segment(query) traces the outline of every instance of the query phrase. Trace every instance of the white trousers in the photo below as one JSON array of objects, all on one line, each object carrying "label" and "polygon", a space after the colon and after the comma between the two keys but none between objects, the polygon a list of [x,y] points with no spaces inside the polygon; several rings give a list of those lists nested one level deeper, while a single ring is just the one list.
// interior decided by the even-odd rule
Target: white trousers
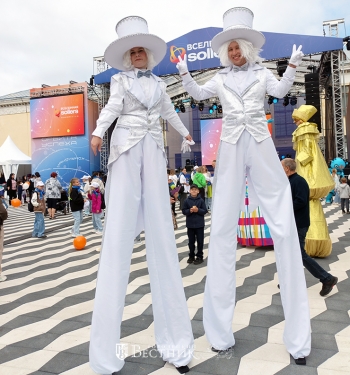
[{"label": "white trousers", "polygon": [[212,215],[207,274],[204,297],[204,326],[207,338],[211,345],[218,349],[226,349],[234,345],[235,341],[232,330],[232,323],[235,305],[236,289],[235,272],[238,218],[245,187],[245,178],[246,172],[258,198],[258,202],[260,206],[274,242],[274,246],[282,303],[285,317],[284,342],[288,351],[294,358],[305,357],[309,355],[311,348],[311,332],[308,300],[304,273],[299,242],[294,217],[290,185],[281,165],[271,138],[259,143],[245,130],[236,145],[221,142],[216,166],[214,188]]},{"label": "white trousers", "polygon": [[156,345],[164,360],[177,366],[187,365],[191,360],[194,342],[189,315],[182,282],[177,251],[170,207],[170,199],[167,181],[165,156],[150,136],[146,135],[138,144],[123,154],[110,166],[106,189],[107,212],[105,221],[92,322],[90,344],[90,365],[94,371],[100,374],[111,374],[121,369],[125,363],[121,355],[116,355],[116,344],[120,344],[120,330],[128,281],[138,215],[142,214],[144,223],[148,269],[150,278]]}]

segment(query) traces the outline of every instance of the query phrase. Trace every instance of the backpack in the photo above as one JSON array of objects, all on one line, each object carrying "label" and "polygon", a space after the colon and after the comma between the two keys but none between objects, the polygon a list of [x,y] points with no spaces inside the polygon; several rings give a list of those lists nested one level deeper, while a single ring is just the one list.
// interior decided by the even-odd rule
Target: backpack
[{"label": "backpack", "polygon": [[31,201],[29,201],[28,204],[28,211],[30,212],[34,212],[34,207]]}]

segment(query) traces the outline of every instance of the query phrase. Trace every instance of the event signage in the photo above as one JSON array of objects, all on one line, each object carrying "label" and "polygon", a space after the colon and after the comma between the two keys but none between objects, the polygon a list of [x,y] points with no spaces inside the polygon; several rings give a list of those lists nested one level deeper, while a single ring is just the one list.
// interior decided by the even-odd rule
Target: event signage
[{"label": "event signage", "polygon": [[[186,53],[187,55],[189,71],[195,71],[219,67],[220,63],[218,56],[211,48],[211,41],[216,34],[222,31],[223,28],[209,27],[192,31],[167,43],[167,52],[162,62],[153,69],[154,74],[161,76],[178,73],[176,66],[179,55],[183,58]],[[266,42],[263,47],[261,53],[262,58],[268,60],[275,60],[290,57],[293,44],[302,45],[304,54],[309,55],[335,50],[342,50],[343,46],[343,38],[304,35],[264,32]],[[118,70],[112,68],[95,76],[95,83],[100,84],[109,82],[112,75],[118,73]]]},{"label": "event signage", "polygon": [[31,134],[32,138],[67,136],[84,135],[84,96],[83,92],[78,94],[73,94],[57,96],[34,98],[30,100]]}]

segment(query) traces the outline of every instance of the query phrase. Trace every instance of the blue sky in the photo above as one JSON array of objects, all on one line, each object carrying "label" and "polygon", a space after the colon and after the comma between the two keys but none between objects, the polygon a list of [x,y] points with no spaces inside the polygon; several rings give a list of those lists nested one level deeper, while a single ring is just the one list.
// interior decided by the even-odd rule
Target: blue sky
[{"label": "blue sky", "polygon": [[[72,80],[80,82],[88,80],[93,73],[93,57],[103,55],[105,49],[116,38],[115,25],[121,18],[131,15],[143,16],[148,22],[150,32],[162,37],[166,42],[193,30],[213,26],[222,28],[222,16],[225,11],[234,6],[246,6],[255,13],[254,28],[263,31],[312,35],[323,35],[322,26],[323,21],[332,19],[345,18],[347,32],[350,36],[350,11],[349,0],[309,0],[277,1],[245,0],[240,4],[231,0],[171,0],[129,0],[125,1],[119,0],[64,0],[56,1],[38,0],[32,1],[24,0],[0,1],[0,96],[34,87],[40,87],[43,83],[51,85],[65,84]],[[340,28],[340,37],[345,36],[344,24]]]}]

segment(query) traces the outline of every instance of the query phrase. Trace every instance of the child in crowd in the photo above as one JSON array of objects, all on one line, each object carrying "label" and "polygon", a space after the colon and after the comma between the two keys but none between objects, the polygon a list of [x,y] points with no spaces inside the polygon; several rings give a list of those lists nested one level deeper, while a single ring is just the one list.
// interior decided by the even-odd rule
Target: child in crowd
[{"label": "child in crowd", "polygon": [[6,276],[2,274],[2,270],[1,266],[2,260],[3,247],[4,237],[4,227],[3,223],[7,218],[7,211],[3,204],[0,203],[0,282],[2,282],[6,280],[7,278]]},{"label": "child in crowd", "polygon": [[45,230],[45,226],[44,215],[46,207],[45,199],[44,184],[42,181],[38,181],[35,189],[32,196],[31,202],[34,207],[35,218],[33,231],[32,233],[32,237],[44,238],[48,237],[44,234]]},{"label": "child in crowd", "polygon": [[338,188],[339,194],[341,201],[341,205],[342,213],[345,214],[345,207],[346,209],[346,213],[349,214],[350,214],[349,209],[349,205],[350,189],[349,185],[347,183],[347,179],[344,177],[342,177],[340,181],[342,182],[338,185]]},{"label": "child in crowd", "polygon": [[69,199],[71,211],[74,219],[74,224],[70,232],[72,237],[77,237],[80,233],[80,225],[83,220],[83,215],[84,199],[83,197],[79,179],[77,178],[72,178],[68,190]]},{"label": "child in crowd", "polygon": [[101,207],[102,203],[102,199],[101,194],[99,189],[99,185],[97,182],[93,181],[90,186],[90,192],[88,193],[88,197],[91,202],[92,221],[94,229],[97,234],[102,235],[103,233],[103,228],[101,219],[102,217],[102,211]]},{"label": "child in crowd", "polygon": [[[203,262],[203,255],[204,233],[204,227],[205,223],[204,216],[208,211],[203,200],[199,194],[199,189],[197,185],[191,185],[190,190],[190,194],[184,203],[182,211],[185,216],[186,214],[186,224],[189,243],[188,244],[190,250],[189,257],[186,263],[198,265]],[[197,239],[197,249],[196,260],[195,257],[195,242]]]},{"label": "child in crowd", "polygon": [[84,216],[88,216],[91,215],[91,201],[87,198],[90,190],[90,181],[91,177],[88,175],[86,175],[81,178],[82,180],[82,188],[84,192],[84,208],[83,212]]}]

